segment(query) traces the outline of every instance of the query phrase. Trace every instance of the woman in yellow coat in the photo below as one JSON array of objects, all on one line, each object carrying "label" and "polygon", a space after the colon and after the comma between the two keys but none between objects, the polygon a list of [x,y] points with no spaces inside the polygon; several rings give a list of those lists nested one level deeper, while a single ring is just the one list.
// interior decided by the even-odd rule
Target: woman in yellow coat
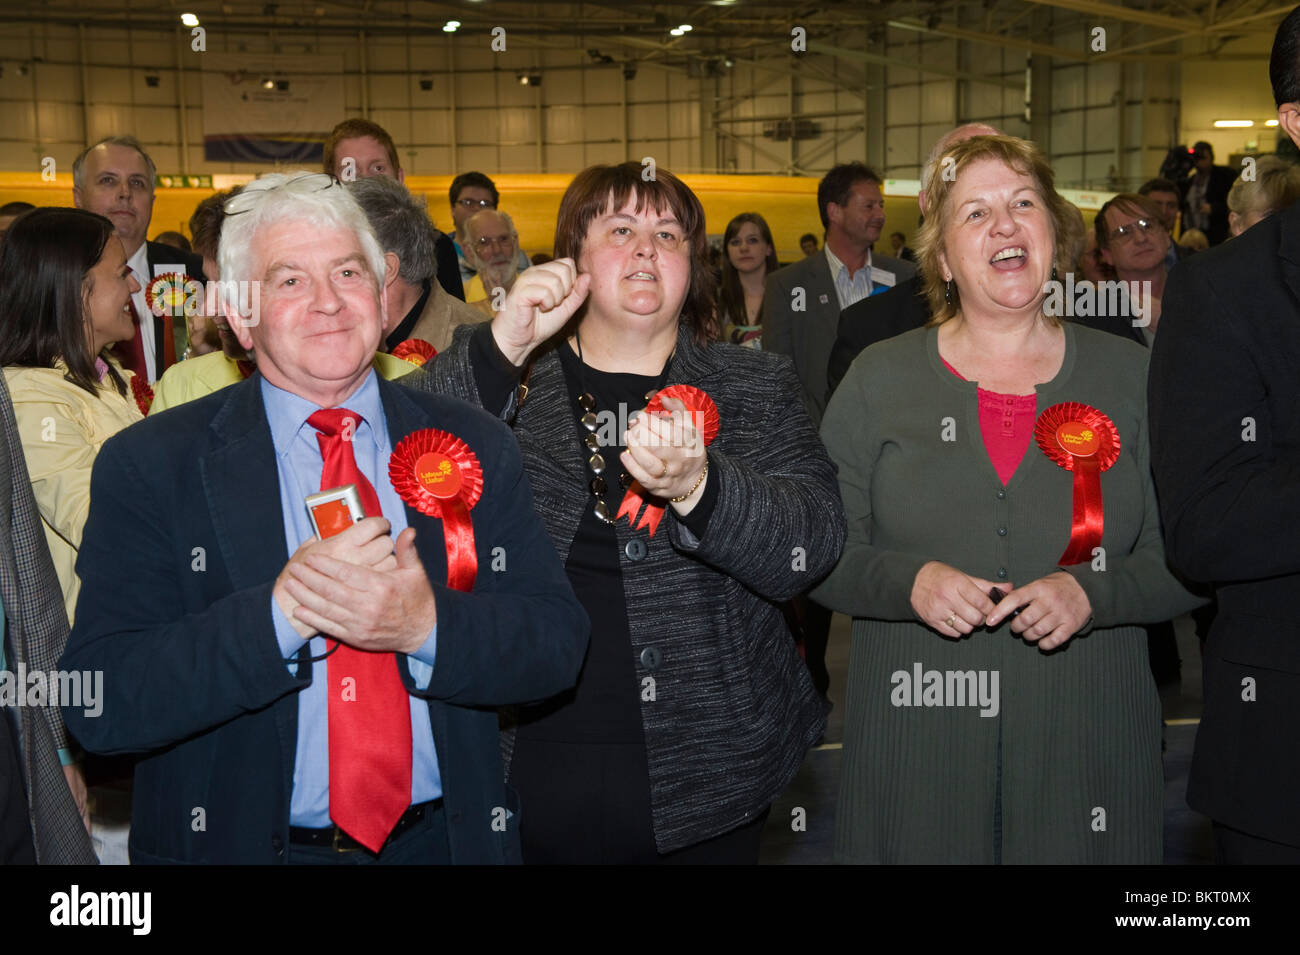
[{"label": "woman in yellow coat", "polygon": [[127,267],[123,248],[109,219],[79,209],[37,208],[13,222],[0,248],[0,360],[12,398],[32,486],[71,622],[80,586],[74,567],[89,504],[91,468],[101,446],[109,437],[142,418],[130,381],[132,375],[106,355],[109,345],[134,338],[135,328],[131,297],[140,288]]}]

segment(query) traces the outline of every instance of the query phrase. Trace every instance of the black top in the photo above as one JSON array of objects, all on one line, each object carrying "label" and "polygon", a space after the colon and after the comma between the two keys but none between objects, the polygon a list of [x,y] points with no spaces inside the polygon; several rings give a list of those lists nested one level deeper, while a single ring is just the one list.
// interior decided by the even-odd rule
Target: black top
[{"label": "black top", "polygon": [[[644,743],[639,697],[615,528],[594,515],[595,495],[585,510],[568,554],[566,569],[573,590],[591,619],[591,641],[576,687],[538,706],[521,708],[517,746],[529,738],[574,742]],[[621,419],[646,406],[645,394],[658,391],[663,377],[603,372],[582,365],[569,347],[561,343],[558,349],[574,411],[574,441],[582,441],[587,432],[578,419],[583,415],[575,397],[585,390],[594,395],[601,425],[609,413]],[[619,428],[599,427],[597,433],[607,439],[612,429],[617,445],[604,445],[600,452],[605,461],[606,502],[613,517],[624,494],[620,478],[625,470],[618,456],[626,449]],[[648,544],[648,528],[635,533]]]},{"label": "black top", "polygon": [[435,244],[435,257],[436,279],[446,292],[464,302],[465,296],[454,242],[449,235],[439,232]]},{"label": "black top", "polygon": [[[543,703],[520,708],[517,745],[526,745],[526,739],[594,743],[630,743],[644,745],[640,700],[615,527],[594,515],[595,496],[591,493],[568,553],[566,571],[576,596],[591,620],[591,639],[577,686]],[[664,387],[666,372],[653,376],[598,371],[582,363],[566,343],[557,347],[573,413],[573,441],[581,443],[588,433],[580,421],[583,412],[576,397],[585,391],[593,395],[599,423],[595,433],[605,442],[600,453],[606,464],[604,497],[611,517],[617,513],[624,494],[620,456],[625,449],[623,428],[628,416],[646,407],[648,395]],[[473,355],[476,376],[484,403],[499,404],[505,384],[504,366],[489,353],[490,336],[479,332]],[[703,536],[717,496],[717,481],[711,481],[685,523],[698,536]],[[633,533],[649,546],[648,527]],[[616,416],[613,428],[606,422],[609,414]],[[587,480],[595,476],[588,467]],[[591,455],[584,447],[584,459]]]}]

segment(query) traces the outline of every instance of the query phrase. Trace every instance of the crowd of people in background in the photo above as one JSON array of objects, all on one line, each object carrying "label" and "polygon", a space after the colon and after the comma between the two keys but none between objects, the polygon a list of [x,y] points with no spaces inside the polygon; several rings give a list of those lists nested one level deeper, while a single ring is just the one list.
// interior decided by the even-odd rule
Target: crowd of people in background
[{"label": "crowd of people in background", "polygon": [[[822,234],[800,236],[801,258],[785,265],[762,212],[734,215],[711,250],[704,206],[679,177],[631,162],[582,170],[562,197],[552,248],[527,253],[495,182],[480,171],[457,174],[448,193],[449,233],[408,188],[392,136],[371,121],[346,119],[327,138],[321,170],[269,174],[201,201],[183,233],[149,235],[156,168],[140,141],[122,134],[88,145],[73,164],[73,208],[0,205],[0,413],[15,535],[0,561],[38,545],[2,583],[10,655],[105,675],[104,713],[46,707],[25,748],[0,724],[0,855],[5,861],[755,863],[767,815],[839,703],[846,711],[834,854],[843,862],[1161,862],[1163,823],[1159,686],[1180,677],[1172,619],[1194,611],[1205,657],[1205,712],[1188,799],[1213,818],[1220,861],[1299,861],[1296,631],[1288,612],[1300,567],[1291,533],[1300,499],[1295,383],[1300,168],[1268,155],[1240,178],[1200,142],[1185,181],[1154,178],[1105,202],[1087,228],[1037,145],[976,122],[940,136],[922,167],[915,228],[887,235],[882,177],[860,161],[833,166],[817,185]],[[1280,25],[1270,69],[1282,130],[1300,144],[1300,9]],[[846,699],[832,702],[825,657],[832,612],[854,619]],[[330,537],[303,503],[344,485],[356,492],[348,528]],[[174,274],[223,291],[178,310]],[[259,288],[253,319],[233,288]]]}]

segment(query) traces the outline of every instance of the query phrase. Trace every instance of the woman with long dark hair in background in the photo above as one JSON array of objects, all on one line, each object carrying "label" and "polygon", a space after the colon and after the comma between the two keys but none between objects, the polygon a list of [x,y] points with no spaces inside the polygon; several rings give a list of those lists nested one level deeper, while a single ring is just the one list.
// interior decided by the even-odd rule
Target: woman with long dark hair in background
[{"label": "woman with long dark hair in background", "polygon": [[724,254],[718,303],[719,319],[724,325],[724,340],[759,349],[761,332],[760,316],[766,277],[779,267],[770,230],[762,216],[751,211],[736,216],[727,224],[723,241]]}]

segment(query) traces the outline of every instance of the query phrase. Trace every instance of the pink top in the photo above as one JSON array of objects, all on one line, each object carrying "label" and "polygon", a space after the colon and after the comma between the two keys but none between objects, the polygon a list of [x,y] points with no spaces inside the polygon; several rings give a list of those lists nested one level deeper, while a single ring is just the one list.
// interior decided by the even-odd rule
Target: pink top
[{"label": "pink top", "polygon": [[[1004,486],[1008,483],[1028,450],[1032,438],[1037,415],[1037,395],[1007,395],[977,388],[981,434],[989,457]],[[956,376],[966,380],[944,359],[943,364]]]}]

